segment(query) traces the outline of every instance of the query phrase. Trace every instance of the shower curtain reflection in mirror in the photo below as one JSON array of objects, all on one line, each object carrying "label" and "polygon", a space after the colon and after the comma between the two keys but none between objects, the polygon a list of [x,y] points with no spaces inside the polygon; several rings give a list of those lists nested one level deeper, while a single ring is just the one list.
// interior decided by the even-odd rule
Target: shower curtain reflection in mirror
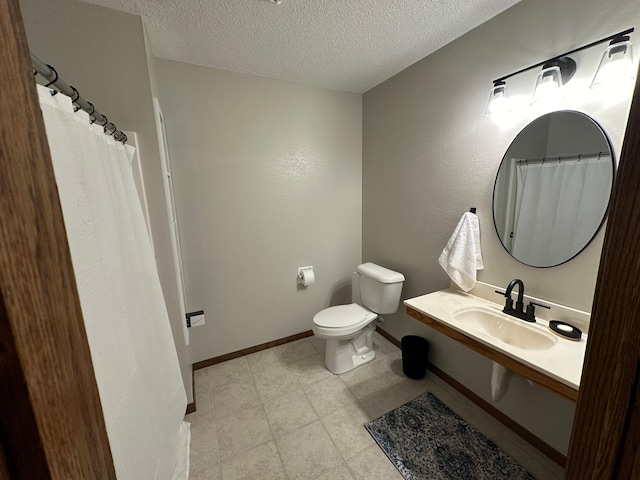
[{"label": "shower curtain reflection in mirror", "polygon": [[613,178],[610,155],[604,154],[595,156],[547,161],[530,161],[513,158],[509,176],[504,223],[506,235],[502,236],[504,245],[510,253],[521,262],[533,266],[553,266],[563,263],[578,254],[588,243],[598,229],[606,211]]}]

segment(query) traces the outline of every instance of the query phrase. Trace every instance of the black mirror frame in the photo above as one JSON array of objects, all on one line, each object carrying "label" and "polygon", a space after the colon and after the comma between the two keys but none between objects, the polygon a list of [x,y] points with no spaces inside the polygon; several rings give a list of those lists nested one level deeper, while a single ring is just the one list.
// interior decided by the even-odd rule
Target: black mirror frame
[{"label": "black mirror frame", "polygon": [[[591,244],[602,228],[608,216],[611,200],[611,194],[616,177],[616,155],[611,141],[608,135],[602,126],[592,117],[582,112],[573,110],[560,110],[550,112],[535,118],[522,128],[510,143],[504,154],[497,171],[492,192],[492,216],[495,233],[505,251],[515,260],[524,265],[535,268],[550,268],[562,265],[577,257],[581,253]],[[561,263],[550,265],[531,265],[522,261],[511,254],[507,248],[503,240],[498,231],[496,219],[495,194],[498,177],[507,153],[520,136],[530,125],[546,116],[556,113],[575,113],[587,118],[598,128],[606,142],[611,153],[612,171],[612,175],[611,190],[609,194],[609,199],[603,216],[598,226],[591,237],[579,251],[572,256]]]}]

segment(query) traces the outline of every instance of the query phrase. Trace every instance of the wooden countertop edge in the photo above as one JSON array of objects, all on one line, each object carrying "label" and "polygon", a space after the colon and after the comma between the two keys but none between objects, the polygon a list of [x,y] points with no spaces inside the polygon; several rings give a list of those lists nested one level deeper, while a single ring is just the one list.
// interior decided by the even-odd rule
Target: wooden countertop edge
[{"label": "wooden countertop edge", "polygon": [[471,349],[534,382],[569,400],[576,402],[578,397],[578,390],[577,390],[530,367],[498,351],[493,349],[474,339],[406,305],[406,310],[407,314],[443,334],[461,343]]}]

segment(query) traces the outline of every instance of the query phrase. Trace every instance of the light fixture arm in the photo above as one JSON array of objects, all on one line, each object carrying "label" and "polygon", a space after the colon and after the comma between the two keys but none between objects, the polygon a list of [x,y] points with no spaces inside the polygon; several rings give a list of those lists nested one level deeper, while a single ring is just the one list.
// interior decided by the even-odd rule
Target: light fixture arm
[{"label": "light fixture arm", "polygon": [[605,42],[619,38],[634,32],[634,27],[620,32],[582,46],[567,52],[558,55],[530,66],[504,76],[500,77],[493,81],[494,85],[499,84],[509,78],[519,74],[542,66],[551,61],[558,60],[571,54],[579,51],[587,49]]}]

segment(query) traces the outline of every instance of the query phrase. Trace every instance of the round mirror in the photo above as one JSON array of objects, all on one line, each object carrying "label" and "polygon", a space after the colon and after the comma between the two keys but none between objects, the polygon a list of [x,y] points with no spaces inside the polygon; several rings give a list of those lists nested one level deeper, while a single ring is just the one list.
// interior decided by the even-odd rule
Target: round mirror
[{"label": "round mirror", "polygon": [[580,253],[596,235],[605,220],[614,179],[615,161],[611,144],[602,128],[590,116],[574,111],[559,111],[544,115],[534,120],[517,135],[504,155],[496,177],[493,195],[493,214],[496,231],[504,247],[516,260],[533,267],[552,267],[566,262]]}]

